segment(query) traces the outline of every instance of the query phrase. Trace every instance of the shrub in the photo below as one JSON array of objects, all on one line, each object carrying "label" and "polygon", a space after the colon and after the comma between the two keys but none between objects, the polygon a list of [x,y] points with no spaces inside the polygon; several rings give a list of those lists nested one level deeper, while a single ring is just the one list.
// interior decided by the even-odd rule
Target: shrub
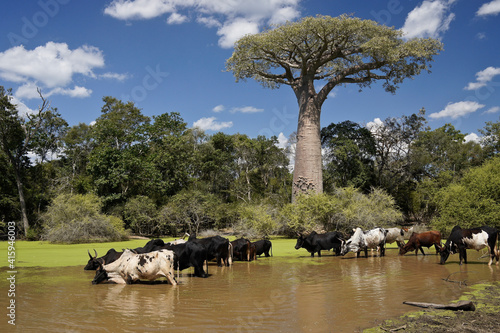
[{"label": "shrub", "polygon": [[276,213],[275,210],[272,206],[263,204],[255,204],[253,205],[241,205],[238,210],[240,219],[238,223],[233,226],[235,232],[243,236],[250,238],[264,237],[276,232],[278,225],[275,217]]},{"label": "shrub", "polygon": [[42,239],[58,243],[75,243],[117,241],[126,239],[127,235],[124,229],[122,220],[113,216],[108,216],[101,213],[102,201],[94,194],[77,195],[62,194],[54,198],[46,212],[41,215],[44,229]]},{"label": "shrub", "polygon": [[144,196],[138,196],[127,201],[124,208],[123,214],[125,219],[129,224],[132,231],[133,232],[140,235],[161,235],[163,229],[159,222],[159,215],[155,204],[151,198]]}]

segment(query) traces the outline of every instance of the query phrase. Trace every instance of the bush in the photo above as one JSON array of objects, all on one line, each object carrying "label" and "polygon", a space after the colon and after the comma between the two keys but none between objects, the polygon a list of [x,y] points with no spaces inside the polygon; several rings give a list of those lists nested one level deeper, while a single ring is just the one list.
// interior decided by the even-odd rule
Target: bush
[{"label": "bush", "polygon": [[299,196],[294,204],[290,204],[284,207],[281,212],[284,221],[290,232],[319,231],[329,231],[334,230],[348,232],[357,227],[367,230],[376,227],[386,227],[394,225],[397,221],[402,219],[402,213],[396,208],[395,201],[389,194],[379,189],[374,189],[367,195],[363,194],[358,190],[353,187],[338,188],[333,195],[321,194],[312,194]]},{"label": "bush", "polygon": [[117,217],[101,214],[102,204],[101,200],[94,194],[76,195],[62,194],[53,199],[52,203],[41,217],[44,229],[42,239],[58,243],[79,243],[94,242],[117,241],[126,239],[127,235],[124,229],[122,220]]},{"label": "bush", "polygon": [[274,208],[272,206],[263,204],[259,204],[255,205],[241,205],[238,210],[240,221],[232,227],[235,232],[247,238],[255,238],[268,236],[276,231],[278,225],[275,217],[276,213]]},{"label": "bush", "polygon": [[137,197],[130,199],[125,205],[123,213],[125,219],[129,224],[131,229],[135,234],[148,236],[155,235],[162,235],[162,227],[159,222],[158,212],[155,203],[149,197],[143,196],[137,196]]},{"label": "bush", "polygon": [[452,228],[456,225],[466,228],[478,227],[484,225],[488,225],[494,227],[500,227],[500,221],[498,218],[500,215],[500,158],[496,158],[487,162],[481,167],[474,168],[467,172],[461,180],[457,183],[452,184],[438,191],[435,198],[438,206],[439,216],[431,221],[432,227],[439,230],[445,234],[449,234]]}]

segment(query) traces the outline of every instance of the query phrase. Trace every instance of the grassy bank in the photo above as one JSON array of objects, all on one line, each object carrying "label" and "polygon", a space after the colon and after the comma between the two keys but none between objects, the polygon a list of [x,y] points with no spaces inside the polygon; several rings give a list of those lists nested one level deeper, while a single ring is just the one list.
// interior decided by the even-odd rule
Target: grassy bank
[{"label": "grassy bank", "polygon": [[[134,248],[144,246],[148,240],[136,239],[122,242],[75,244],[64,245],[62,244],[53,244],[48,242],[32,241],[16,241],[15,245],[16,267],[52,267],[75,266],[85,265],[89,258],[87,251],[94,255],[94,248],[100,256],[104,255],[110,248],[114,248],[118,251],[125,248]],[[303,249],[298,250],[293,249],[297,240],[278,237],[271,239],[273,246],[273,256],[290,256],[307,255],[307,251]],[[0,242],[0,253],[7,253],[8,246],[8,242]],[[5,259],[0,263],[0,267],[4,267],[8,265],[7,259],[5,254]],[[173,238],[162,238],[165,242],[173,240]],[[228,239],[233,240],[234,236]]]},{"label": "grassy bank", "polygon": [[476,308],[476,311],[458,311],[427,309],[420,311],[411,312],[397,319],[384,321],[382,325],[362,331],[366,333],[399,332],[409,332],[420,333],[427,332],[431,333],[438,332],[444,332],[463,333],[468,332],[481,333],[500,332],[500,282],[493,282],[493,283],[473,285],[459,300],[469,300],[473,302]]}]

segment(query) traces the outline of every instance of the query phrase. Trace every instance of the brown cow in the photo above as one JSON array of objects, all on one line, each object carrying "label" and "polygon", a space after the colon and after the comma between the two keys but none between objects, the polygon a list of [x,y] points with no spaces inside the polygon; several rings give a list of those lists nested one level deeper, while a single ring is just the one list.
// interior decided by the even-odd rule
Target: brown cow
[{"label": "brown cow", "polygon": [[413,233],[410,237],[407,243],[400,249],[399,254],[403,255],[409,251],[415,250],[415,255],[418,255],[419,248],[423,255],[426,255],[421,247],[425,247],[429,248],[434,245],[436,249],[436,254],[438,254],[441,248],[441,235],[439,231],[426,231],[428,232],[417,233]]}]

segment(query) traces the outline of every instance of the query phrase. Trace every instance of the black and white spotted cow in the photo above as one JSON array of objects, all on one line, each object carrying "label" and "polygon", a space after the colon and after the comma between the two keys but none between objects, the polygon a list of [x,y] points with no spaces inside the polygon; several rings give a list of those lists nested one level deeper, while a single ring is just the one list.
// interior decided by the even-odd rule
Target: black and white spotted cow
[{"label": "black and white spotted cow", "polygon": [[380,248],[380,256],[385,256],[385,244],[386,240],[387,230],[380,228],[376,228],[368,231],[364,231],[359,227],[354,230],[354,234],[346,241],[342,243],[341,255],[343,256],[349,252],[354,252],[358,258],[363,249],[365,253],[365,257],[368,257],[368,248],[375,249]]},{"label": "black and white spotted cow", "polygon": [[442,248],[440,253],[441,257],[440,263],[444,265],[450,254],[459,253],[459,265],[463,262],[467,265],[467,249],[474,249],[478,251],[486,247],[488,247],[490,259],[488,265],[492,264],[495,257],[497,266],[499,262],[499,253],[496,247],[499,232],[496,228],[485,226],[469,229],[463,229],[456,225],[452,230],[445,244]]},{"label": "black and white spotted cow", "polygon": [[165,277],[171,285],[176,285],[177,283],[174,277],[174,252],[170,250],[163,250],[140,254],[135,253],[127,248],[119,258],[112,263],[105,265],[100,265],[91,284],[97,284],[104,281],[108,281],[123,284],[129,284],[142,279],[151,281],[161,277]]}]

